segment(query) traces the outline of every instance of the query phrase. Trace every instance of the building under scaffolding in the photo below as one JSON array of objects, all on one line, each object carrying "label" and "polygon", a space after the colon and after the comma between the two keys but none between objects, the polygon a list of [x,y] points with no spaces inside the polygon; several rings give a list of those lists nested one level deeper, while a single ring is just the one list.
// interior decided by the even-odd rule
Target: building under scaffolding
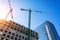
[{"label": "building under scaffolding", "polygon": [[[19,24],[12,21],[8,21],[0,20],[0,40],[28,40],[28,31],[29,29]],[[38,40],[38,36],[37,32],[36,32],[32,30],[30,30],[30,40]]]}]

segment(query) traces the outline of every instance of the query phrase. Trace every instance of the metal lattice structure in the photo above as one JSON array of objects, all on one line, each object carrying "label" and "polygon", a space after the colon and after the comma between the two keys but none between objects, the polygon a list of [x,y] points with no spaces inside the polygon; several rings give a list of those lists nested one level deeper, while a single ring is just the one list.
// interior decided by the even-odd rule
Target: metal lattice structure
[{"label": "metal lattice structure", "polygon": [[9,15],[10,13],[11,15],[12,20],[13,18],[13,13],[12,15],[13,8],[11,6],[10,0],[8,0],[10,10],[9,11],[5,18],[5,21]]}]

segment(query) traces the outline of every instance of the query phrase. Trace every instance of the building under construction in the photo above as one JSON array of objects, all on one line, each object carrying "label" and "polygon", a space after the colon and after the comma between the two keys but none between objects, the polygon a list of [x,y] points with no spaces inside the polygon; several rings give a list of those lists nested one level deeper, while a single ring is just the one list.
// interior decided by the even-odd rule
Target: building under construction
[{"label": "building under construction", "polygon": [[[0,40],[28,40],[28,33],[29,35],[28,31],[29,29],[19,24],[12,21],[10,21],[0,20]],[[30,40],[38,40],[38,36],[37,32],[36,32],[32,30],[30,30]]]}]

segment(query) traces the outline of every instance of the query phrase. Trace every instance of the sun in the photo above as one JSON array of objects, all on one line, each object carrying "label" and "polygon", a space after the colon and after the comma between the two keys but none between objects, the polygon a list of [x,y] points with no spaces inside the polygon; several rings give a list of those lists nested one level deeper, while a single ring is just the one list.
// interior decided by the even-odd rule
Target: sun
[{"label": "sun", "polygon": [[4,19],[7,14],[9,9],[7,4],[4,3],[0,1],[0,19]]}]

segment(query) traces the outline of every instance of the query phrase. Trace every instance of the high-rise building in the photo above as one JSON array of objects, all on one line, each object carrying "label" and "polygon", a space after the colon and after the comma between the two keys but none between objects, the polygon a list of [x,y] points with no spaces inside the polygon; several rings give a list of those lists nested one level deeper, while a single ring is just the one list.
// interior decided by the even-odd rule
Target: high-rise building
[{"label": "high-rise building", "polygon": [[54,24],[50,23],[52,22],[46,21],[45,22],[36,28],[35,31],[38,32],[39,38],[39,40],[59,40],[59,36],[55,28]]},{"label": "high-rise building", "polygon": [[[0,40],[28,40],[28,33],[29,35],[28,31],[29,29],[15,22],[11,21],[0,20]],[[30,30],[30,40],[38,40],[38,36],[37,32],[36,32],[32,30]]]}]

